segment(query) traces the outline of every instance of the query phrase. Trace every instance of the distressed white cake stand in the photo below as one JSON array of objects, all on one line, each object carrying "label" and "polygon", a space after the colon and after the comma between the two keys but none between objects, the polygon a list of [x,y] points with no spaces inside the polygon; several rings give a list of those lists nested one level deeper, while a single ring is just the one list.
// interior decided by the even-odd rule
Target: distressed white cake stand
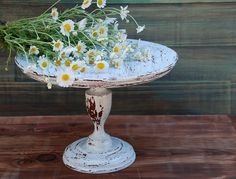
[{"label": "distressed white cake stand", "polygon": [[[149,47],[153,54],[153,60],[144,63],[135,61],[126,62],[126,64],[119,69],[111,69],[106,73],[97,73],[93,72],[85,74],[81,74],[76,77],[76,83],[71,87],[78,88],[90,88],[85,92],[86,100],[86,105],[88,113],[94,125],[94,132],[88,137],[76,141],[68,146],[65,150],[63,157],[64,164],[68,167],[76,171],[87,173],[99,174],[100,173],[108,173],[121,170],[129,166],[135,161],[136,155],[132,146],[123,140],[113,137],[106,133],[104,129],[104,125],[108,116],[109,115],[112,103],[112,93],[110,89],[146,83],[156,79],[160,78],[170,72],[175,65],[178,59],[177,53],[169,48],[162,45],[144,41],[140,43],[140,47]],[[25,74],[34,79],[42,82],[46,82],[44,76],[46,75],[50,76],[49,79],[52,84],[56,85],[55,71],[52,70],[47,72],[41,70],[37,68],[33,69],[27,69],[28,63],[25,58],[17,55],[15,62]],[[129,40],[131,43],[137,40]]]}]

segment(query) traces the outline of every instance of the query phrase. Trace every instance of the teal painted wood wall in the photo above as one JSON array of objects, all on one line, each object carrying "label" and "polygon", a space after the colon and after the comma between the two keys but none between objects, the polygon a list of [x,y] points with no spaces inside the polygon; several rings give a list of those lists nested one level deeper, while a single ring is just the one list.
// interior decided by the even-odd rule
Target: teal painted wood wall
[{"label": "teal painted wood wall", "polygon": [[[123,1],[108,0],[111,6],[118,6],[124,4],[129,4],[130,9],[134,16],[139,20],[141,24],[146,24],[147,30],[139,36],[135,35],[135,30],[131,25],[127,26],[129,34],[131,38],[139,38],[163,44],[168,46],[174,49],[178,52],[180,59],[175,69],[167,76],[161,79],[145,85],[114,90],[112,114],[236,114],[236,4],[236,0],[145,0],[121,0]],[[26,77],[18,70],[14,64],[11,64],[9,72],[3,71],[7,53],[2,51],[0,53],[0,116],[5,115],[37,115],[70,114],[86,114],[84,99],[84,90],[55,88],[51,91],[47,90],[45,86]],[[52,1],[40,0],[0,0],[0,19],[9,21],[25,17],[34,16],[38,15],[49,6]],[[72,7],[77,1],[64,0],[60,7],[64,9],[68,7]]]}]

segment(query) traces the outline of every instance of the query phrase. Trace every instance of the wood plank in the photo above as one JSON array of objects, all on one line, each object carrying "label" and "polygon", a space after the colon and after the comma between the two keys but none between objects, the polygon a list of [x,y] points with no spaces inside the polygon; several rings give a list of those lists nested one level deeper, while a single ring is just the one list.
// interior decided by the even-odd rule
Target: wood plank
[{"label": "wood plank", "polygon": [[0,140],[1,145],[0,152],[0,178],[43,178],[48,179],[55,178],[59,179],[74,178],[85,178],[83,179],[97,178],[110,179],[111,177],[116,179],[123,178],[135,179],[140,178],[150,179],[169,178],[235,178],[236,174],[235,170],[236,164],[235,160],[236,148],[236,131],[232,124],[236,117],[222,116],[110,116],[107,126],[108,132],[115,136],[123,138],[133,145],[137,154],[137,161],[130,167],[122,171],[111,174],[99,175],[91,175],[74,172],[66,168],[63,164],[61,158],[65,147],[70,143],[83,136],[87,136],[92,130],[87,117],[83,116],[57,116],[45,117],[40,116],[36,117],[9,117],[11,118],[0,117],[0,129],[1,133]]},{"label": "wood plank", "polygon": [[[230,114],[231,110],[230,106],[230,82],[222,82],[218,81],[214,82],[204,82],[202,81],[196,82],[191,81],[187,82],[186,81],[178,82],[177,81],[172,83],[166,82],[162,82],[152,85],[132,87],[130,91],[119,89],[121,93],[114,92],[114,97],[113,110],[115,110],[116,114],[123,112],[127,114]],[[126,107],[122,109],[120,106],[124,105],[125,103]],[[127,97],[123,96],[127,95]]]},{"label": "wood plank", "polygon": [[[230,82],[212,82],[208,81],[204,82],[187,82],[169,82],[151,83],[150,85],[146,85],[114,90],[112,114],[230,114],[231,110],[230,91]],[[51,91],[46,89],[46,86],[38,83],[25,83],[21,82],[17,83],[13,82],[14,83],[0,83],[0,116],[5,115],[45,115],[49,114],[51,115],[56,114],[60,115],[67,114],[73,115],[74,114],[86,114],[84,98],[84,90],[72,89],[64,89],[56,87]]]},{"label": "wood plank", "polygon": [[16,69],[15,69],[16,67],[13,62],[13,61],[10,62],[8,67],[8,71],[5,70],[6,66],[7,60],[8,55],[6,51],[0,50],[0,81],[2,82],[15,81],[15,74]]},{"label": "wood plank", "polygon": [[180,80],[185,81],[202,81],[206,80],[213,81],[224,81],[224,80],[228,81],[235,82],[236,78],[236,74],[235,65],[236,65],[235,58],[235,47],[178,47],[173,48],[179,55],[179,60],[177,64],[170,74],[161,79],[161,81],[176,81]]},{"label": "wood plank", "polygon": [[[232,82],[234,83],[231,83],[231,115],[236,115],[236,82]],[[236,125],[236,120],[234,121],[235,123],[235,127]]]},{"label": "wood plank", "polygon": [[188,47],[191,46],[235,46],[236,38],[235,26],[236,8],[236,3],[228,4],[226,3],[222,4],[209,3],[205,4],[184,4],[178,5],[174,4],[168,5],[153,5],[131,6],[131,11],[135,17],[139,20],[140,24],[146,24],[146,30],[138,36],[131,24],[127,26],[129,30],[129,35],[133,38],[139,38],[164,44],[170,46],[177,46],[175,47],[184,46]]},{"label": "wood plank", "polygon": [[[182,114],[185,112],[189,114],[235,113],[236,112],[234,95],[235,85],[231,86],[230,82],[235,82],[235,61],[236,25],[235,21],[236,13],[236,3],[201,3],[185,4],[171,3],[169,4],[153,4],[145,5],[133,4],[129,6],[131,10],[141,23],[146,23],[147,27],[147,32],[141,34],[142,39],[149,40],[167,45],[172,47],[180,54],[180,60],[175,69],[167,76],[162,79],[139,89],[145,91],[132,90],[127,93],[124,88],[119,94],[119,98],[128,98],[128,93],[131,93],[131,100],[126,99],[128,106],[125,111],[121,106],[122,102],[118,100],[114,105],[113,114],[124,112],[124,114],[136,114],[135,106],[133,102],[138,103],[139,114],[144,114],[150,112],[153,114],[162,114],[166,112],[172,114]],[[70,114],[85,114],[84,105],[83,92],[75,95],[75,91],[60,91],[46,92],[45,86],[35,85],[34,81],[26,78],[20,73],[15,71],[15,65],[10,65],[10,73],[4,72],[5,61],[7,57],[6,53],[0,52],[0,65],[1,71],[0,80],[1,84],[0,115],[21,114],[33,114],[32,110],[35,110],[38,104],[40,109],[36,110],[35,113],[49,114],[43,111],[43,106],[48,105],[52,105],[51,110],[51,114],[58,114],[57,108],[53,106],[55,100],[60,110],[65,107],[58,103],[64,100],[70,104],[65,109],[70,111]],[[18,1],[24,4],[9,4],[14,1],[0,1],[0,19],[11,20],[23,17],[37,15],[47,8],[48,4],[42,0],[40,5],[35,0],[30,3],[24,3],[28,1]],[[133,29],[128,25],[130,37],[137,38]],[[146,97],[147,107],[143,108],[138,100],[142,101]],[[30,101],[30,100],[41,97],[43,103]],[[70,107],[75,104],[82,106],[79,110],[75,107]],[[64,8],[72,6],[72,3],[67,3]],[[74,95],[78,98],[78,102],[72,99]],[[219,94],[219,98],[213,99],[215,94]],[[160,95],[158,89],[163,83]],[[157,97],[162,99],[159,104]],[[176,91],[170,86],[177,87]],[[150,103],[154,102],[155,109]],[[31,112],[26,110],[26,108],[31,109]],[[22,106],[26,101],[26,107]],[[63,99],[56,99],[61,96]],[[181,87],[177,84],[181,82]],[[28,9],[23,12],[22,9]],[[9,81],[13,83],[4,83]],[[190,84],[192,80],[194,85]],[[52,95],[55,97],[48,98]],[[27,81],[27,85],[23,84]],[[198,89],[203,87],[200,91]],[[209,96],[210,100],[206,97]],[[69,100],[66,100],[67,96]]]},{"label": "wood plank", "polygon": [[[196,4],[163,4],[140,5],[136,4],[130,5],[130,10],[140,23],[141,24],[146,24],[147,30],[137,36],[134,24],[126,25],[129,34],[131,38],[139,38],[161,43],[170,46],[236,46],[236,25],[235,21],[236,13],[236,3],[198,3]],[[0,19],[8,21],[28,17],[36,16],[42,13],[47,7],[47,5],[41,4],[40,5],[27,3],[28,4],[11,4],[13,5],[4,4],[0,5]],[[63,9],[74,6],[70,4],[64,4],[62,8]],[[23,12],[22,9],[26,9]]]}]

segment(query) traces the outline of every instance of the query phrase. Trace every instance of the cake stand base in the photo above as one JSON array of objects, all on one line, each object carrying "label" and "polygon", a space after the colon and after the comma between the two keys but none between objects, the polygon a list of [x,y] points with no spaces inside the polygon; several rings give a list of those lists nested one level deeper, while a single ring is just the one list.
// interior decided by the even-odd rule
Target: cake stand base
[{"label": "cake stand base", "polygon": [[63,157],[64,164],[73,170],[85,173],[90,173],[94,174],[107,173],[118,171],[127,167],[132,164],[135,160],[136,156],[132,146],[126,142],[120,139],[113,137],[106,133],[104,129],[104,125],[109,115],[111,109],[112,99],[112,91],[108,89],[102,88],[93,88],[88,90],[87,90],[85,94],[86,98],[86,107],[90,118],[94,125],[94,131],[89,137],[78,140],[68,146],[65,150]]},{"label": "cake stand base", "polygon": [[88,138],[84,138],[77,141],[68,146],[65,151],[63,157],[64,164],[71,169],[77,171],[84,173],[99,174],[105,173],[109,173],[121,170],[131,165],[135,160],[136,156],[132,146],[126,142],[120,139],[113,137],[111,137],[112,142],[112,146],[109,150],[101,152],[98,152],[90,151],[88,147],[87,146],[87,142]]}]

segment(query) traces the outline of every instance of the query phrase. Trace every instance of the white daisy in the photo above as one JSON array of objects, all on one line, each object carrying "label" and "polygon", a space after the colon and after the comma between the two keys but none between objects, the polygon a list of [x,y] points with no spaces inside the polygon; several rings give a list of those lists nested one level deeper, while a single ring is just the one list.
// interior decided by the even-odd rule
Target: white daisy
[{"label": "white daisy", "polygon": [[71,66],[71,70],[74,71],[79,71],[84,65],[85,67],[85,61],[82,61],[79,60],[72,62]]},{"label": "white daisy", "polygon": [[120,9],[121,7],[120,14],[122,20],[126,19],[128,14],[129,14],[130,11],[126,9],[128,9],[128,6],[124,7],[121,6]]},{"label": "white daisy", "polygon": [[71,66],[73,59],[74,58],[70,57],[66,59],[65,58],[64,63],[65,67],[71,67]]},{"label": "white daisy", "polygon": [[83,31],[86,27],[87,23],[87,19],[85,18],[83,19],[77,23],[78,29],[79,31]]},{"label": "white daisy", "polygon": [[74,48],[72,47],[67,47],[65,48],[60,51],[59,58],[64,58],[69,57],[73,52],[74,54]]},{"label": "white daisy", "polygon": [[31,55],[38,55],[39,53],[39,49],[35,46],[30,46],[29,53]]},{"label": "white daisy", "polygon": [[96,30],[92,30],[92,32],[90,34],[91,38],[96,39],[98,38],[99,34],[100,33]]},{"label": "white daisy", "polygon": [[136,28],[137,32],[137,33],[141,33],[145,28],[145,24],[144,26],[139,26]]},{"label": "white daisy", "polygon": [[85,52],[86,48],[85,42],[84,44],[82,41],[79,41],[76,46],[75,49],[75,53],[77,54],[81,54],[81,53]]},{"label": "white daisy", "polygon": [[61,66],[61,61],[62,60],[58,59],[54,61],[54,65],[57,67]]},{"label": "white daisy", "polygon": [[62,71],[58,72],[56,82],[57,80],[57,84],[62,87],[71,87],[69,86],[73,85],[74,81],[75,81],[75,77],[73,72],[69,70],[64,70],[66,71]]},{"label": "white daisy", "polygon": [[114,18],[106,17],[105,21],[103,22],[105,25],[109,25],[110,24],[115,23],[116,19],[117,18]]},{"label": "white daisy", "polygon": [[59,55],[59,58],[65,58],[67,55],[65,50],[62,50]]},{"label": "white daisy", "polygon": [[104,72],[108,70],[109,66],[109,64],[105,61],[97,61],[94,67],[94,69],[98,72]]},{"label": "white daisy", "polygon": [[117,54],[121,53],[122,47],[122,45],[120,44],[116,44],[113,49],[113,52]]},{"label": "white daisy", "polygon": [[85,73],[89,71],[89,67],[86,65],[82,66],[80,69],[80,73]]},{"label": "white daisy", "polygon": [[100,25],[98,29],[99,33],[99,37],[102,38],[106,38],[108,35],[108,27],[101,25],[101,27]]},{"label": "white daisy", "polygon": [[69,19],[69,20],[64,21],[62,24],[60,28],[61,28],[61,33],[66,36],[69,36],[72,31],[73,33],[74,29],[74,22],[73,21]]},{"label": "white daisy", "polygon": [[53,41],[53,51],[57,52],[62,50],[64,45],[62,41],[58,40],[57,41]]},{"label": "white daisy", "polygon": [[96,55],[96,50],[92,49],[90,49],[86,54],[87,58],[84,59],[88,60],[89,65],[90,64],[94,64],[94,59]]},{"label": "white daisy", "polygon": [[57,10],[57,8],[52,8],[51,15],[54,21],[55,19],[55,21],[58,20],[59,14]]},{"label": "white daisy", "polygon": [[81,8],[84,9],[88,8],[92,3],[92,0],[84,0],[82,5]]},{"label": "white daisy", "polygon": [[120,31],[117,35],[117,40],[118,38],[119,42],[123,42],[127,40],[127,34],[123,32]]},{"label": "white daisy", "polygon": [[80,66],[77,61],[75,63],[74,61],[71,65],[71,70],[74,71],[78,71]]},{"label": "white daisy", "polygon": [[123,65],[123,60],[119,58],[115,59],[112,60],[112,64],[113,64],[115,68],[117,68],[121,67],[122,63]]},{"label": "white daisy", "polygon": [[97,0],[97,7],[100,8],[104,8],[106,5],[106,0]]},{"label": "white daisy", "polygon": [[49,61],[45,56],[41,56],[40,58],[39,56],[38,64],[42,70],[47,70],[49,67]]}]

